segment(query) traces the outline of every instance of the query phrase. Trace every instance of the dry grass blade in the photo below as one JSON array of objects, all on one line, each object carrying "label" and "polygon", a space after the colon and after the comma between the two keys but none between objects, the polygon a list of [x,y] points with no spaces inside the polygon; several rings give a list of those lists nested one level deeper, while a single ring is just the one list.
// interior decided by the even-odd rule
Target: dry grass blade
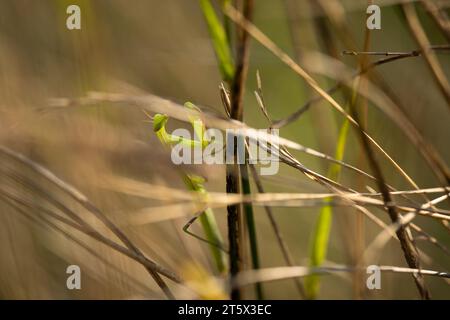
[{"label": "dry grass blade", "polygon": [[30,209],[38,211],[79,231],[89,236],[102,243],[119,252],[140,263],[147,268],[150,268],[172,280],[177,283],[183,282],[179,276],[163,267],[160,266],[142,255],[139,255],[135,252],[114,242],[98,233],[79,225],[71,220],[64,217],[44,207],[38,205],[28,200],[24,199],[10,191],[2,189],[0,193],[0,196]]},{"label": "dry grass blade", "polygon": [[[131,8],[127,0],[80,2],[82,31],[57,32],[68,15],[64,2],[28,3],[27,21],[18,28],[14,27],[24,14],[19,5],[0,1],[2,16],[0,32],[0,278],[0,298],[13,299],[169,299],[192,300],[352,299],[356,300],[448,298],[450,244],[450,151],[448,147],[450,92],[450,0],[197,0],[190,5],[185,1],[137,1]],[[114,36],[105,38],[108,29]]]},{"label": "dry grass blade", "polygon": [[443,34],[450,43],[450,21],[444,17],[443,13],[440,10],[438,5],[432,2],[434,1],[431,0],[420,0],[420,2],[428,13],[436,23],[437,25],[441,30]]},{"label": "dry grass blade", "polygon": [[[282,235],[281,231],[270,206],[263,206],[266,212],[269,220],[274,231],[277,241],[282,253],[283,257],[285,261],[288,266],[294,266],[294,260],[290,251]],[[269,124],[270,128],[272,128],[272,121],[265,104],[263,96],[262,83],[261,77],[258,69],[256,73],[257,89],[255,92],[255,96],[257,100],[259,106],[262,112],[266,118]],[[263,185],[255,167],[253,164],[250,164],[250,170],[254,181],[257,187],[259,193],[265,193]],[[300,279],[294,277],[294,282],[297,289],[301,297],[305,298],[305,293],[303,284]],[[248,151],[248,145],[246,142],[246,147]]]},{"label": "dry grass blade", "polygon": [[[333,200],[326,203],[331,206],[353,206],[385,231],[387,235],[398,240],[393,229],[388,227],[378,218],[365,208],[372,205],[382,209],[386,206],[382,200],[371,198],[380,194],[339,193],[317,194],[270,194],[264,193],[248,196],[209,192],[207,197],[200,197],[196,194],[169,188],[164,188],[163,195],[160,191],[155,195],[148,191],[153,189],[157,190],[158,186],[151,185],[120,178],[106,179],[103,187],[110,188],[117,192],[124,192],[133,196],[148,197],[165,201],[185,201],[176,205],[177,212],[170,215],[161,215],[157,213],[161,207],[144,209],[137,213],[133,221],[138,224],[149,223],[156,221],[168,220],[191,216],[202,211],[205,207],[222,208],[230,204],[247,203],[264,206],[267,210],[274,206],[292,206],[297,207],[324,206],[324,200],[331,197],[336,198],[342,198],[342,201]],[[417,213],[436,218],[450,220],[450,212],[445,211],[440,214],[431,209],[426,209],[425,204],[422,208],[402,206],[392,203],[399,211]],[[394,191],[394,195],[425,193],[435,193],[444,192],[443,187],[420,190]],[[417,231],[438,247],[446,252],[446,248],[435,239],[429,236],[420,228],[410,222],[411,227]],[[165,211],[170,207],[173,212],[174,206],[169,204],[162,207]],[[180,195],[168,199],[167,194]]]},{"label": "dry grass blade", "polygon": [[[104,177],[102,182],[98,186],[118,192],[134,196],[150,199],[165,201],[170,203],[180,202],[173,207],[179,206],[185,208],[186,212],[195,212],[203,210],[208,206],[218,208],[229,205],[243,203],[253,203],[257,205],[290,206],[297,206],[308,203],[303,201],[311,201],[317,205],[323,204],[322,201],[328,198],[338,198],[353,201],[362,205],[367,205],[384,207],[384,202],[373,197],[380,197],[381,193],[362,193],[347,191],[324,193],[262,193],[252,195],[230,194],[218,192],[210,192],[206,195],[200,195],[194,192],[190,192],[172,188],[163,187],[133,180],[128,178],[118,177]],[[407,212],[414,212],[429,217],[445,220],[450,220],[450,211],[436,208],[430,208],[431,204],[426,204],[418,207],[413,204],[409,205],[402,205],[392,202],[398,209]],[[397,196],[412,194],[439,193],[446,189],[440,188],[430,188],[432,189],[396,191],[392,191],[391,194]],[[172,219],[186,215],[184,213],[168,215],[166,219]],[[435,199],[435,205],[439,199],[445,199],[447,195]],[[164,218],[155,216],[156,221]],[[192,210],[187,210],[192,205]],[[320,202],[313,202],[316,200],[320,200]],[[337,189],[331,189],[332,192]],[[156,190],[155,194],[152,190]]]},{"label": "dry grass blade", "polygon": [[[425,140],[417,129],[404,115],[396,104],[380,89],[367,79],[367,86],[366,90],[358,90],[358,93],[369,100],[392,120],[404,133],[417,149],[427,162],[442,185],[446,186],[450,178],[450,172],[446,164],[432,145]],[[305,60],[311,67],[314,72],[319,73],[337,80],[341,83],[350,86],[351,72],[347,67],[340,62],[318,53],[305,54]],[[408,179],[411,185],[415,187],[415,182]]]},{"label": "dry grass blade", "polygon": [[426,34],[421,25],[419,19],[415,10],[414,4],[410,3],[404,3],[402,7],[404,12],[410,29],[413,36],[418,44],[421,48],[428,66],[432,73],[437,85],[446,101],[449,108],[450,108],[450,84],[443,71],[441,66],[434,53],[426,50],[430,45],[429,41]]},{"label": "dry grass blade", "polygon": [[[232,6],[228,6],[225,10],[226,14],[234,21],[246,29],[249,33],[253,37],[299,75],[316,91],[347,119],[356,127],[359,127],[358,123],[326,92],[321,88],[313,78],[290,57],[285,53],[271,40],[254,25],[248,21],[237,11]],[[364,134],[368,139],[394,166],[414,188],[419,189],[418,185],[414,181],[381,146],[370,136],[365,131]]]},{"label": "dry grass blade", "polygon": [[[138,280],[132,276],[104,258],[87,244],[62,228],[39,212],[30,213],[24,208],[20,207],[20,205],[8,199],[3,199],[4,201],[33,224],[38,226],[47,231],[50,230],[59,233],[82,248],[91,255],[107,267],[119,273],[143,296],[149,295],[149,289]],[[162,298],[158,292],[151,292],[155,297]]]},{"label": "dry grass blade", "polygon": [[[59,178],[47,169],[24,156],[9,149],[3,146],[0,146],[0,152],[3,154],[28,167],[58,187],[78,202],[85,208],[93,214],[109,228],[132,252],[132,253],[138,257],[140,261],[146,261],[143,264],[153,278],[169,299],[173,299],[174,297],[170,290],[158,273],[162,273],[175,281],[181,282],[181,278],[145,257],[142,253],[128,238],[124,233],[97,208],[90,202],[88,198],[72,186]],[[109,243],[110,241],[99,235],[99,238]],[[120,251],[124,254],[124,249]],[[88,234],[91,235],[90,231]]]},{"label": "dry grass blade", "polygon": [[[390,56],[371,63],[363,69],[353,74],[351,81],[352,80],[357,77],[365,74],[378,66],[379,66],[407,58],[416,57],[422,55],[421,50],[416,50],[409,52],[403,52],[400,54],[396,54],[392,56],[387,52],[380,53],[380,54]],[[325,98],[322,96],[316,96],[307,102],[301,107],[290,115],[282,119],[274,121],[274,128],[280,128],[288,125],[296,120],[312,106],[323,100]],[[330,95],[332,95],[344,86],[344,82],[340,82],[326,91]],[[450,50],[450,45],[445,46],[431,46],[428,50],[434,50],[438,52],[446,52]],[[362,54],[362,52],[348,51],[344,51],[343,54],[357,55]]]},{"label": "dry grass blade", "polygon": [[[265,269],[261,269],[257,271],[247,271],[239,274],[233,281],[234,285],[239,287],[252,284],[256,282],[264,282],[282,280],[297,277],[305,277],[312,274],[321,274],[321,275],[338,273],[339,272],[355,272],[355,268],[344,266],[331,266],[329,267],[325,266],[318,268],[311,268],[300,266],[294,267],[278,267]],[[450,278],[450,273],[432,270],[409,268],[405,268],[393,266],[383,266],[379,266],[380,271],[398,273],[416,274],[446,278]],[[366,270],[364,267],[360,270]]]},{"label": "dry grass blade", "polygon": [[[406,261],[410,268],[416,269],[420,269],[420,257],[414,242],[409,238],[410,230],[401,223],[401,217],[396,209],[392,204],[392,198],[380,167],[375,157],[369,140],[367,136],[364,132],[364,126],[359,119],[359,115],[354,105],[351,105],[351,110],[353,117],[359,125],[360,138],[368,160],[374,174],[377,179],[378,188],[380,189],[386,208],[392,222],[395,223],[399,222],[400,224],[396,230],[396,233],[401,245]],[[412,274],[422,299],[430,299],[430,294],[423,278],[421,274]],[[412,214],[414,218],[416,214]]]}]

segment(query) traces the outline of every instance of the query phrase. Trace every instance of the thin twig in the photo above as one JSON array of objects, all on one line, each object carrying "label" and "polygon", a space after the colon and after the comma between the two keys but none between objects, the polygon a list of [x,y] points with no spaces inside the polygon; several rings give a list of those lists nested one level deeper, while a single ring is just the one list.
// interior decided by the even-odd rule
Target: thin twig
[{"label": "thin twig", "polygon": [[[377,179],[377,184],[382,194],[383,200],[390,218],[393,223],[400,221],[400,216],[397,211],[397,210],[392,204],[392,199],[387,185],[386,185],[384,177],[380,167],[376,159],[370,142],[364,132],[364,125],[360,121],[356,108],[352,103],[351,108],[352,116],[359,125],[359,135],[368,160],[374,174]],[[401,247],[404,253],[406,261],[409,267],[415,269],[420,269],[420,260],[418,252],[412,240],[408,236],[408,227],[406,226],[400,225],[396,232],[397,236],[400,241]],[[429,299],[431,298],[422,275],[418,274],[413,274],[414,279],[422,299]]]},{"label": "thin twig", "polygon": [[[273,229],[285,261],[288,266],[293,266],[295,263],[291,253],[283,237],[280,229],[270,206],[265,205],[264,208]],[[257,85],[257,89],[255,93],[256,98],[262,112],[266,118],[269,124],[269,129],[273,128],[272,127],[272,121],[265,104],[263,94],[262,87],[262,83],[259,71],[257,71],[256,75]],[[250,170],[254,181],[260,194],[264,194],[265,192],[260,178],[258,174],[254,165],[250,163]],[[297,289],[301,297],[304,298],[306,297],[304,287],[302,281],[298,278],[294,278],[294,282]],[[246,143],[246,149],[248,146]]]},{"label": "thin twig", "polygon": [[[301,266],[289,267],[279,267],[262,269],[255,271],[247,271],[239,274],[233,281],[233,285],[239,287],[252,284],[256,282],[264,282],[282,280],[297,277],[303,277],[314,274],[324,275],[327,274],[332,274],[340,272],[354,272],[356,268],[345,266],[336,265],[338,266],[325,266],[317,268],[310,268]],[[388,272],[413,274],[432,276],[450,279],[450,273],[432,270],[428,270],[413,268],[407,268],[392,266],[387,266],[383,265],[378,267],[381,272]],[[368,268],[359,268],[365,271]]]},{"label": "thin twig", "polygon": [[424,55],[425,60],[434,78],[436,83],[447,103],[448,108],[450,109],[450,84],[447,78],[440,65],[438,60],[433,52],[426,50],[430,45],[429,41],[425,32],[422,27],[418,17],[415,9],[414,4],[404,2],[402,6],[409,27],[414,38],[420,47]]},{"label": "thin twig", "polygon": [[[405,52],[399,55],[390,56],[388,53],[389,58],[381,59],[370,64],[368,66],[354,74],[351,80],[368,72],[374,68],[378,66],[399,60],[406,58],[413,57],[417,57],[421,55],[421,50],[415,50],[407,53]],[[301,107],[296,111],[290,115],[282,119],[278,120],[274,120],[274,128],[280,128],[285,126],[295,121],[296,120],[313,105],[323,100],[325,98],[319,95],[313,98],[307,102]],[[330,88],[326,92],[330,95],[332,95],[344,86],[344,82],[338,82],[337,84]],[[444,51],[450,51],[450,45],[444,45],[440,46],[430,46],[429,50]],[[363,52],[345,51],[344,50],[343,54],[349,54],[354,55],[363,54]],[[387,55],[384,51],[382,55]]]}]

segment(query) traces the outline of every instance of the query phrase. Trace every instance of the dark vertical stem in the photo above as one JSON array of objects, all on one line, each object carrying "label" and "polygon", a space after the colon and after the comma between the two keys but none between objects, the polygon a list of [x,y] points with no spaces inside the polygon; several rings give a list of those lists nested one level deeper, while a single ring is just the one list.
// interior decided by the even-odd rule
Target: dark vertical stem
[{"label": "dark vertical stem", "polygon": [[[369,164],[374,174],[379,189],[381,193],[386,208],[390,218],[393,223],[399,222],[400,216],[393,204],[391,196],[388,187],[385,182],[381,169],[376,160],[373,150],[367,137],[364,133],[365,129],[359,118],[358,112],[356,110],[355,104],[351,104],[351,112],[353,117],[359,126],[359,134],[362,145],[366,153]],[[407,231],[408,227],[402,225],[397,229],[396,233],[399,240],[407,263],[410,268],[421,270],[419,255],[414,243],[408,236]],[[424,280],[423,275],[419,274],[413,274],[414,280],[418,290],[422,299],[429,299],[431,298]]]},{"label": "dark vertical stem", "polygon": [[[256,228],[253,207],[251,203],[245,203],[243,205],[248,234],[250,244],[250,248],[252,264],[253,269],[260,269],[260,263],[258,250]],[[240,167],[242,191],[244,195],[251,195],[251,190],[248,169],[247,164],[241,164]],[[262,285],[259,281],[255,285],[256,296],[258,300],[263,300],[264,297],[263,292]],[[246,151],[246,160],[249,154]]]},{"label": "dark vertical stem", "polygon": [[[228,234],[230,258],[229,260],[230,264],[230,275],[233,277],[238,274],[241,269],[241,250],[240,246],[241,240],[241,222],[240,205],[231,205],[227,207],[227,212]],[[235,164],[227,164],[226,181],[226,193],[239,193],[239,182],[238,178],[239,174],[238,166]],[[239,288],[233,288],[231,292],[231,300],[238,300],[242,297]],[[236,157],[234,157],[234,162],[236,162]]]},{"label": "dark vertical stem", "polygon": [[[245,90],[245,82],[247,77],[249,56],[249,40],[250,38],[247,32],[237,25],[237,30],[236,58],[235,73],[231,89],[231,118],[242,121],[243,115],[243,98]],[[243,17],[250,22],[252,19],[254,0],[244,0]]]},{"label": "dark vertical stem", "polygon": [[[235,75],[231,87],[231,118],[242,121],[243,117],[243,98],[245,90],[245,83],[248,71],[249,49],[249,35],[241,27],[237,26],[236,45]],[[228,233],[230,252],[230,272],[232,278],[241,270],[241,205],[232,205],[227,207],[228,217]],[[239,168],[237,164],[236,149],[235,147],[233,164],[227,164],[226,187],[227,193],[239,193]],[[244,0],[243,9],[243,14],[246,19],[251,20],[253,11],[254,0]],[[231,299],[238,300],[242,297],[239,288],[233,288],[231,294]]]}]

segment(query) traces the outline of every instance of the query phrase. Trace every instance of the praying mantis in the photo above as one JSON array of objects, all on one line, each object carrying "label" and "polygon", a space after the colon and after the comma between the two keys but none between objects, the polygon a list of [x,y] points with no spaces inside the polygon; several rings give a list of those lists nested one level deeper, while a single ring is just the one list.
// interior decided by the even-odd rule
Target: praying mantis
[{"label": "praying mantis", "polygon": [[[223,242],[221,234],[212,209],[208,208],[188,221],[188,223],[183,227],[183,231],[192,236],[208,243],[217,269],[221,274],[225,274],[227,269],[226,252],[223,248]],[[162,114],[155,114],[153,118],[153,130],[160,141],[163,145],[169,148],[180,143],[192,147],[201,147],[203,150],[211,142],[204,138],[205,126],[201,119],[197,116],[189,115],[189,121],[193,128],[195,134],[199,140],[192,140],[182,137],[170,134],[166,130],[166,125],[169,119],[168,115]],[[192,191],[201,195],[208,195],[204,185],[205,179],[199,175],[190,174],[180,171],[181,176],[188,190]],[[206,238],[206,240],[190,232],[189,227],[195,222],[198,217],[200,221]],[[184,106],[191,110],[201,111],[193,104],[187,101]]]}]

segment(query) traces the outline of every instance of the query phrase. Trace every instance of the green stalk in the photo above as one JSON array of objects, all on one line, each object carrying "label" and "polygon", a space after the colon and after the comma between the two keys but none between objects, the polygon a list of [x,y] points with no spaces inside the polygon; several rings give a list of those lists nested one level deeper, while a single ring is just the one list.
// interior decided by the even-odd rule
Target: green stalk
[{"label": "green stalk", "polygon": [[[249,237],[252,265],[253,269],[260,269],[260,262],[259,258],[257,241],[256,226],[254,216],[253,207],[251,203],[247,203],[243,204],[245,217]],[[240,166],[241,172],[241,178],[242,190],[244,195],[251,195],[251,189],[249,179],[247,163]],[[255,285],[255,290],[257,299],[262,300],[264,296],[261,283],[257,282]]]},{"label": "green stalk", "polygon": [[206,21],[208,26],[209,33],[212,40],[213,45],[219,65],[220,70],[222,75],[222,79],[228,83],[232,82],[234,75],[234,70],[233,61],[227,36],[227,33],[222,25],[221,21],[216,14],[210,0],[200,0],[200,5]]},{"label": "green stalk", "polygon": [[[223,15],[223,21],[225,33],[229,43],[231,44],[232,39],[231,30],[231,21],[229,17],[224,14]],[[231,4],[231,0],[222,0],[222,8],[223,10],[226,6]],[[229,46],[230,51],[232,51],[231,48],[231,46]]]},{"label": "green stalk", "polygon": [[[333,206],[325,205],[321,208],[310,244],[311,242],[310,248],[309,267],[319,267],[324,261],[327,255],[329,239],[331,229],[333,214]],[[346,118],[340,127],[335,155],[335,159],[342,161],[344,156],[349,127],[349,122]],[[305,278],[305,286],[307,297],[310,299],[316,299],[320,289],[320,275],[311,275]],[[341,166],[337,164],[332,164],[328,171],[327,177],[335,181],[339,179],[341,170]],[[356,90],[353,90],[352,100],[351,103],[354,104],[357,96]],[[324,200],[327,203],[331,201],[331,197]],[[360,80],[356,80],[354,85],[357,86]]]}]

